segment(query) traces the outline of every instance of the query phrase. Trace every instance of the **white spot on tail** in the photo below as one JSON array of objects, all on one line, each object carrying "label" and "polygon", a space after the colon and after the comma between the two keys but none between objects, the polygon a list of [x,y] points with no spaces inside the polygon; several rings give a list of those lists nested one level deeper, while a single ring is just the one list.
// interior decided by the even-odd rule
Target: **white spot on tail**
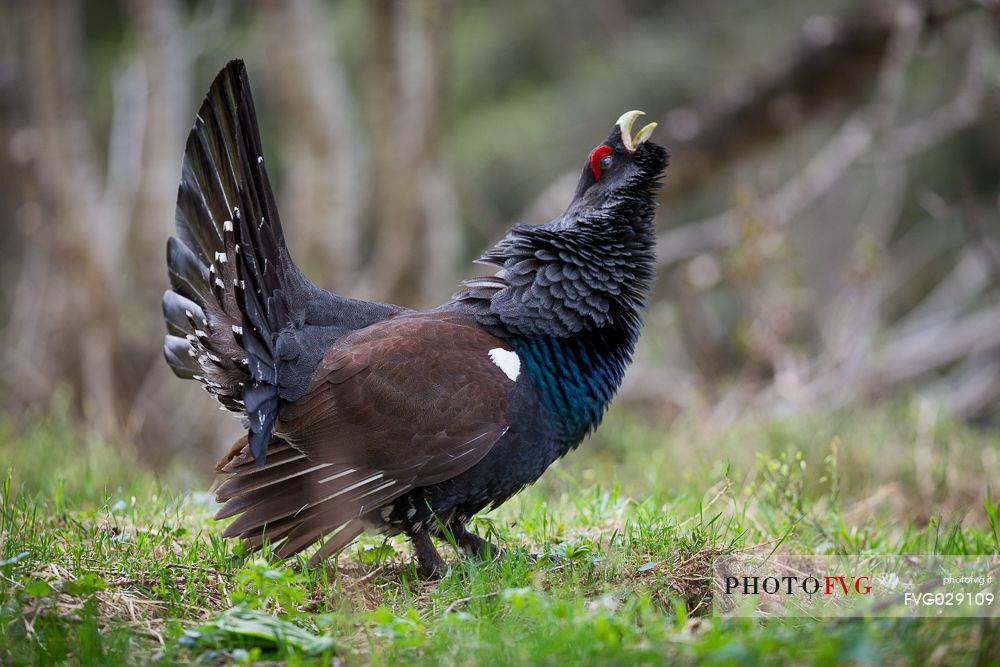
[{"label": "white spot on tail", "polygon": [[223,228],[225,232],[233,232],[234,228],[233,226],[233,222],[230,220],[225,220],[223,224]]},{"label": "white spot on tail", "polygon": [[227,255],[223,252],[216,252],[215,255],[216,260],[220,263],[226,263],[228,260]]},{"label": "white spot on tail", "polygon": [[521,365],[519,357],[515,352],[501,348],[494,348],[489,351],[488,355],[491,361],[502,370],[507,377],[512,381],[516,381],[519,375]]}]

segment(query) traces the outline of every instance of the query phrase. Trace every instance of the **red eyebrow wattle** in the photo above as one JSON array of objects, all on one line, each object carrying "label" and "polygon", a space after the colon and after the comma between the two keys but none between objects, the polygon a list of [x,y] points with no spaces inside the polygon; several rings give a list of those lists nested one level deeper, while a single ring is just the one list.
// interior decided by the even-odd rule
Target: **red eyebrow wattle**
[{"label": "red eyebrow wattle", "polygon": [[598,147],[591,153],[590,160],[590,167],[594,175],[595,179],[600,179],[601,175],[600,160],[605,156],[611,153],[612,150],[609,146],[603,145]]}]

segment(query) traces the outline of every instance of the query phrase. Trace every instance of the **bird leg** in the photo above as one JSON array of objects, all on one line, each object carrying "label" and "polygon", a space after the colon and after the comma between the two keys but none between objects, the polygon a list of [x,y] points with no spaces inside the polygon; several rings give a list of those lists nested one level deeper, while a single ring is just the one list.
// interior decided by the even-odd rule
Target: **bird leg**
[{"label": "bird leg", "polygon": [[[504,556],[506,550],[471,532],[464,524],[453,522],[448,527],[455,539],[456,544],[465,553],[483,560],[491,560],[495,558]],[[548,554],[518,551],[518,553],[523,553],[531,562],[546,561],[557,564],[563,562],[563,558],[555,554]]]},{"label": "bird leg", "polygon": [[439,578],[445,574],[446,568],[444,561],[437,551],[430,535],[427,531],[418,531],[409,535],[417,561],[417,569],[420,576],[428,579]]},{"label": "bird leg", "polygon": [[468,530],[464,524],[459,522],[454,522],[448,526],[459,548],[465,553],[476,557],[483,560],[491,560],[496,557],[502,556],[503,550],[498,546]]}]

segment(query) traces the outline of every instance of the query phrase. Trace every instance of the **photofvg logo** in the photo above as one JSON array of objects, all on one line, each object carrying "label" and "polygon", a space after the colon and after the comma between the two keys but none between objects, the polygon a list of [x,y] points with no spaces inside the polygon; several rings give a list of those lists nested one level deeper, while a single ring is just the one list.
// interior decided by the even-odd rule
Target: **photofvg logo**
[{"label": "photofvg logo", "polygon": [[830,556],[773,554],[765,551],[748,551],[717,558],[713,566],[713,602],[716,615],[761,616],[769,615],[823,617],[869,616],[1000,616],[1000,556],[970,557],[874,555],[859,556],[841,555]]},{"label": "photofvg logo", "polygon": [[728,596],[737,593],[741,595],[757,595],[762,593],[773,595],[781,593],[792,595],[800,591],[807,595],[848,595],[853,594],[868,595],[872,589],[870,576],[862,576],[826,575],[821,580],[814,576],[799,577],[791,575],[762,577],[758,575],[752,576],[727,576],[725,583],[725,591]]}]

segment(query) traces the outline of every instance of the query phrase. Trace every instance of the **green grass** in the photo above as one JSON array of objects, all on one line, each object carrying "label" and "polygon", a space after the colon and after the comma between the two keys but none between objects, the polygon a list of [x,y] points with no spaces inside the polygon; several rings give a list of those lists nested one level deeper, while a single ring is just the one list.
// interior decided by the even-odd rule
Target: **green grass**
[{"label": "green grass", "polygon": [[[718,664],[996,664],[1000,659],[1000,635],[995,619],[868,619],[819,622],[800,619],[721,619],[711,616],[707,575],[715,554],[767,542],[798,553],[998,554],[995,499],[988,499],[987,484],[998,495],[1000,435],[943,420],[926,404],[913,403],[869,412],[745,420],[715,428],[614,411],[602,431],[505,507],[477,519],[476,529],[508,545],[509,555],[493,564],[457,560],[445,543],[452,571],[438,582],[417,579],[405,542],[367,537],[340,555],[333,567],[313,569],[243,552],[239,545],[221,539],[211,497],[183,470],[157,478],[119,448],[81,434],[59,416],[0,422],[0,472],[6,469],[0,501],[0,664],[261,663],[340,664],[661,664],[672,661]],[[533,560],[527,551],[558,556]]]}]

